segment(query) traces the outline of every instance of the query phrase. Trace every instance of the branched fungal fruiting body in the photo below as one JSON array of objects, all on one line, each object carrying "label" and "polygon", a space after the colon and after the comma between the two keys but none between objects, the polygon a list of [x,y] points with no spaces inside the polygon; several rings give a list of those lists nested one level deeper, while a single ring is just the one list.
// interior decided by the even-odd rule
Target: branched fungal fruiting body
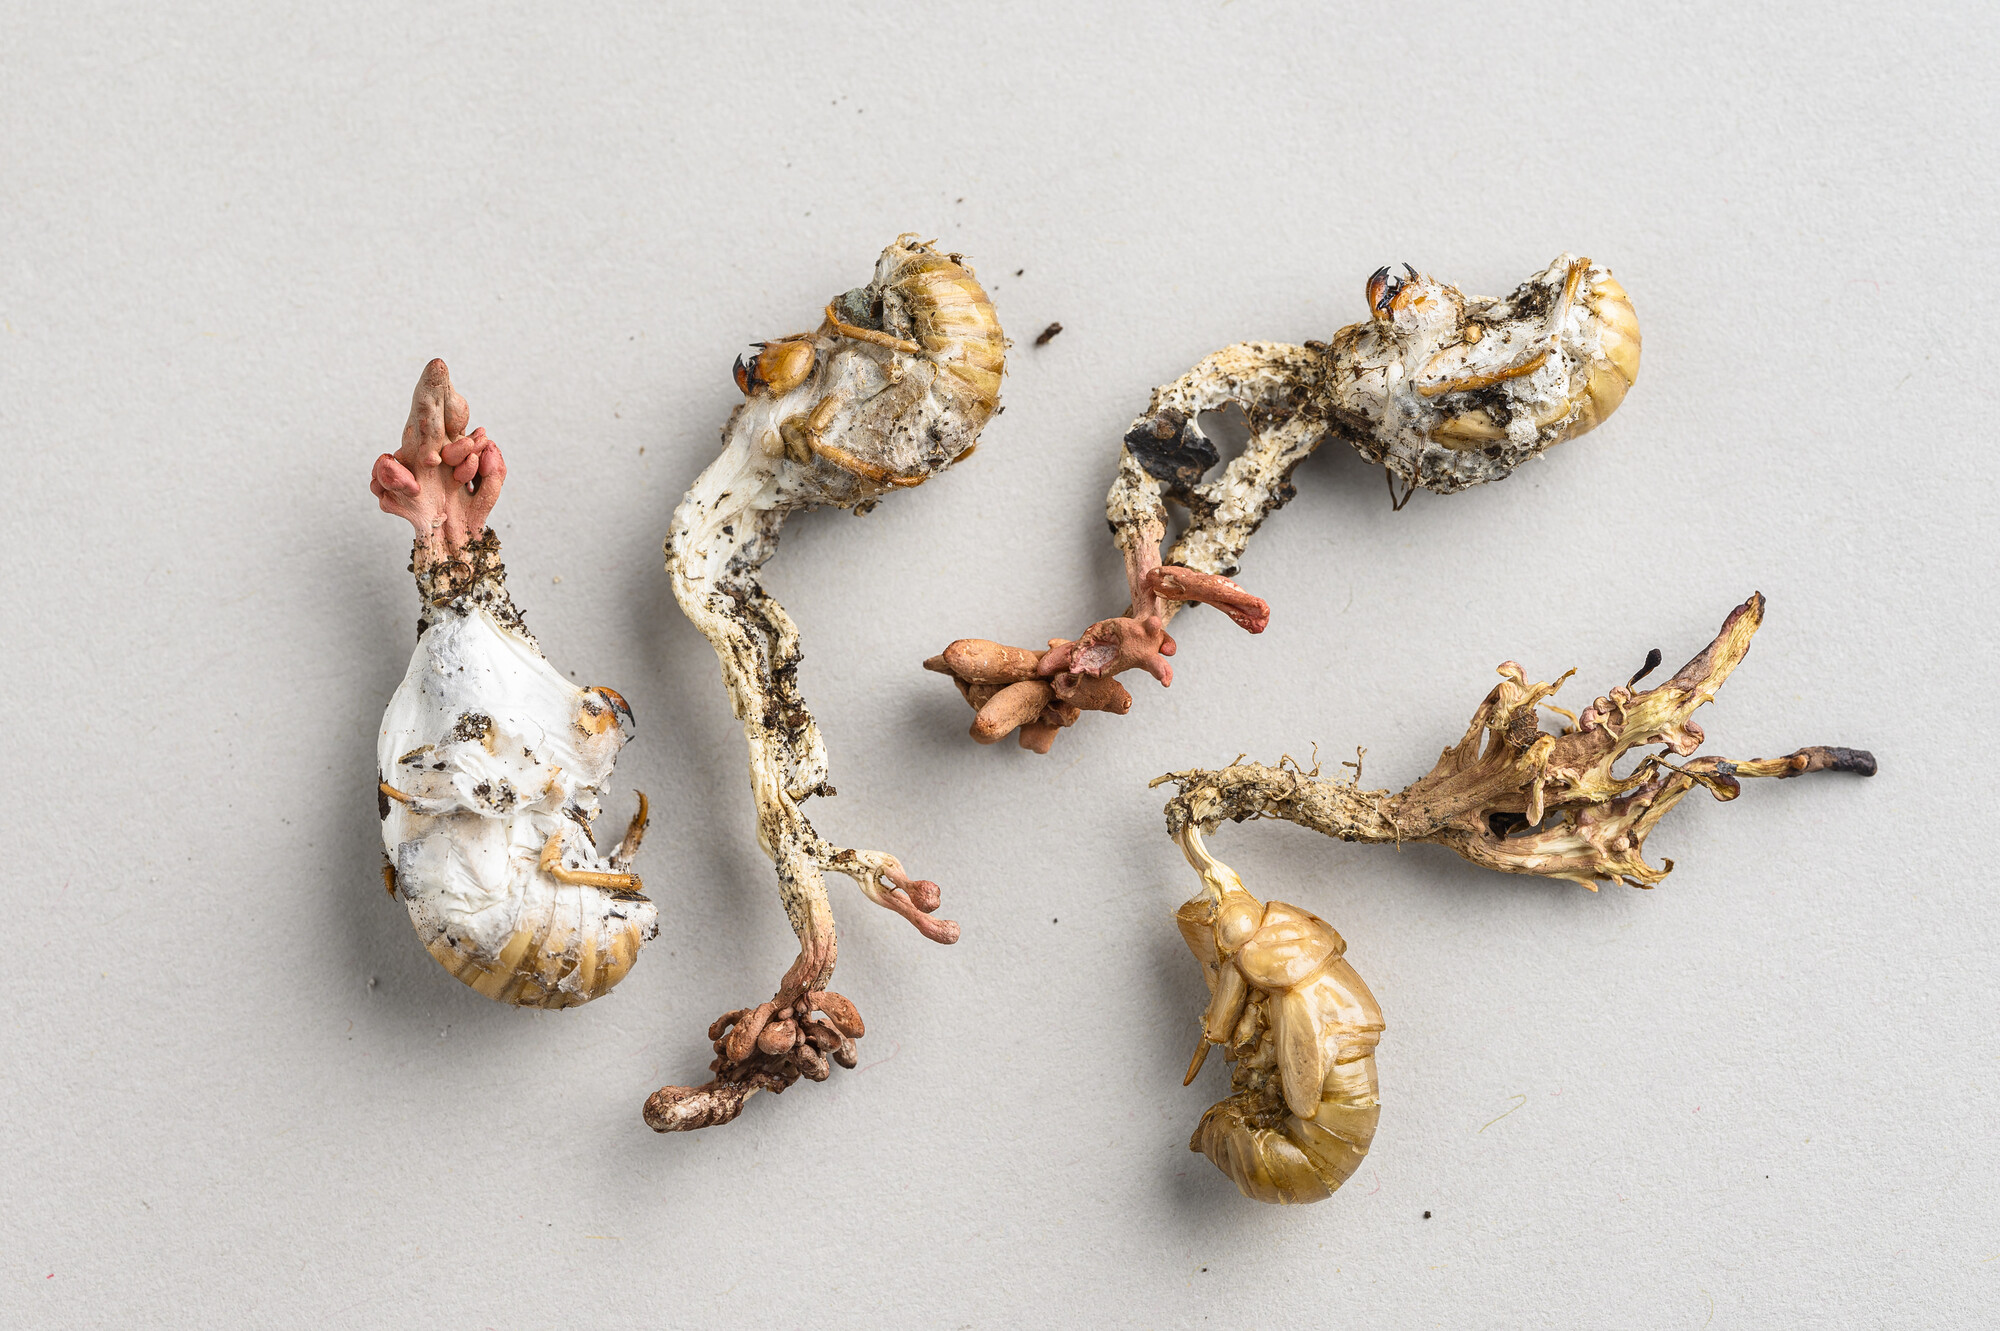
[{"label": "branched fungal fruiting body", "polygon": [[1177,834],[1184,853],[1203,880],[1204,889],[1180,908],[1175,919],[1208,984],[1212,999],[1202,1016],[1200,1038],[1183,1084],[1192,1084],[1212,1045],[1221,1045],[1233,1066],[1232,1094],[1207,1110],[1188,1145],[1204,1154],[1250,1198],[1271,1203],[1305,1203],[1325,1199],[1354,1173],[1370,1148],[1380,1113],[1374,1051],[1384,1029],[1380,1007],[1354,968],[1344,959],[1345,943],[1333,928],[1306,910],[1277,901],[1262,903],[1246,891],[1237,875],[1207,852],[1199,828],[1188,823]]},{"label": "branched fungal fruiting body", "polygon": [[646,1103],[645,1121],[662,1132],[729,1122],[752,1092],[828,1076],[828,1057],[849,1063],[862,1023],[850,1002],[825,990],[834,968],[837,935],[822,876],[828,869],[854,878],[871,900],[902,915],[934,942],[955,942],[958,926],[932,917],[941,895],[935,883],[909,878],[892,854],[830,846],[813,830],[800,805],[814,794],[830,794],[824,742],[796,687],[800,650],[796,626],[757,579],[789,513],[828,504],[865,512],[891,490],[916,486],[969,454],[997,405],[1006,344],[993,310],[969,266],[906,234],[884,250],[871,283],[830,301],[817,330],[763,344],[736,365],[736,380],[746,397],[725,426],[723,454],[700,476],[676,512],[667,544],[667,566],[680,606],[713,645],[748,744],[760,844],[775,862],[785,908],[801,950],[770,1002],[724,1015],[712,1028],[715,1079],[700,1088],[664,1087]]},{"label": "branched fungal fruiting body", "polygon": [[487,997],[520,1006],[563,1009],[603,995],[628,973],[642,944],[656,933],[656,911],[629,868],[647,822],[645,797],[618,847],[601,855],[593,838],[600,797],[633,721],[622,696],[609,688],[576,688],[547,662],[508,596],[497,538],[483,528],[506,473],[498,448],[481,429],[466,437],[468,410],[439,359],[420,378],[400,451],[377,459],[370,486],[384,510],[408,518],[418,533],[411,562],[422,600],[417,648],[383,719],[378,746],[378,803],[386,854],[385,885],[405,901],[421,941],[447,971]]},{"label": "branched fungal fruiting body", "polygon": [[[1545,700],[1567,679],[1530,685],[1521,666],[1509,660],[1497,668],[1503,678],[1480,704],[1461,743],[1444,751],[1433,771],[1401,792],[1359,789],[1359,770],[1352,782],[1317,779],[1291,765],[1233,764],[1225,769],[1173,772],[1152,783],[1174,782],[1180,792],[1166,804],[1167,830],[1178,838],[1190,825],[1211,832],[1223,819],[1281,818],[1346,841],[1388,844],[1435,842],[1488,869],[1576,881],[1595,890],[1597,881],[1622,880],[1636,887],[1653,887],[1674,867],[1670,859],[1656,870],[1642,856],[1644,839],[1673,805],[1698,784],[1725,802],[1740,794],[1740,779],[1837,770],[1873,776],[1876,759],[1865,750],[1809,747],[1782,758],[1739,762],[1694,754],[1705,738],[1691,713],[1709,701],[1746,654],[1764,613],[1764,598],[1755,594],[1728,616],[1715,640],[1666,682],[1642,692],[1621,684],[1596,699],[1557,734],[1541,731],[1539,709],[1570,715]],[[1613,769],[1630,750],[1663,744],[1622,778]]]},{"label": "branched fungal fruiting body", "polygon": [[[1380,269],[1367,284],[1370,321],[1342,329],[1327,343],[1242,342],[1211,355],[1180,379],[1159,389],[1126,434],[1106,513],[1125,563],[1130,597],[1125,614],[1093,625],[1075,640],[1052,639],[1044,653],[967,638],[925,665],[953,677],[978,713],[973,738],[989,744],[1019,726],[1021,746],[1046,753],[1055,734],[1089,708],[1063,704],[1079,679],[1103,679],[1136,665],[1169,685],[1176,644],[1165,628],[1190,601],[1216,605],[1250,633],[1263,631],[1269,607],[1232,582],[1250,538],[1269,514],[1293,497],[1292,473],[1325,439],[1340,438],[1406,488],[1402,501],[1418,487],[1445,494],[1504,477],[1525,461],[1594,427],[1615,410],[1638,373],[1641,336],[1626,292],[1604,267],[1565,253],[1503,300],[1472,296],[1411,269],[1399,277]],[[1241,407],[1250,429],[1246,447],[1218,476],[1203,480],[1221,456],[1200,425],[1203,412]],[[950,662],[953,648],[963,655],[1011,654],[1021,661],[1000,677],[962,675]],[[1189,511],[1188,527],[1162,561],[1169,500]],[[1031,693],[988,690],[1036,680],[1049,690],[1043,709],[1030,710]]]}]

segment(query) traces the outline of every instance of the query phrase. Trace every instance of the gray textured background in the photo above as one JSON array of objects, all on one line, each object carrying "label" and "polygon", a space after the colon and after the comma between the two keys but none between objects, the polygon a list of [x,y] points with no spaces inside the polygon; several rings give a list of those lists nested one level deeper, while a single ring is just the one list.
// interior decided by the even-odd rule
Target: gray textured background
[{"label": "gray textured background", "polygon": [[[1953,9],[1616,7],[1201,7],[614,7],[547,18],[391,5],[100,8],[10,3],[0,26],[0,442],[6,453],[4,906],[13,921],[0,1069],[0,1320],[9,1325],[801,1325],[1963,1325],[1993,1314],[2000,1282],[1991,870],[1993,614],[1994,21]],[[1250,883],[1335,922],[1386,1011],[1382,1127],[1368,1162],[1332,1201],[1299,1210],[1249,1204],[1184,1143],[1224,1073],[1179,1087],[1204,991],[1167,918],[1192,887],[1145,782],[1167,768],[1367,747],[1371,784],[1422,774],[1511,656],[1584,702],[1658,646],[1682,661],[1753,588],[1771,599],[1755,652],[1701,719],[1719,753],[1768,756],[1816,741],[1873,747],[1882,776],[1754,784],[1734,806],[1691,796],[1649,846],[1681,866],[1658,891],[1586,890],[1477,872],[1439,849],[1350,848],[1280,824],[1226,828],[1212,844]],[[1567,247],[1610,263],[1641,312],[1645,372],[1613,422],[1502,484],[1390,513],[1380,473],[1328,450],[1252,547],[1241,579],[1276,608],[1261,640],[1201,611],[1181,623],[1180,678],[1121,721],[1089,717],[1047,758],[971,745],[960,700],[917,662],[958,635],[1037,643],[1123,605],[1101,507],[1119,433],[1154,386],[1234,339],[1323,337],[1361,315],[1364,278],[1394,260],[1499,293]],[[804,328],[906,228],[970,255],[1016,342],[1001,416],[969,464],[861,521],[833,512],[794,520],[770,580],[799,621],[840,797],[812,809],[835,841],[890,849],[943,885],[965,940],[939,949],[836,879],[843,989],[869,1018],[862,1070],[756,1102],[730,1128],[660,1140],[638,1121],[647,1091],[702,1076],[710,1017],[767,993],[791,954],[714,659],[674,607],[658,556],[671,506],[714,451],[740,343]],[[639,867],[662,907],[663,935],[607,1001],[553,1016],[499,1008],[444,975],[379,887],[372,734],[412,644],[406,532],[365,491],[428,356],[442,355],[513,467],[497,518],[519,601],[557,666],[626,693],[642,728],[618,772],[660,811]]]}]

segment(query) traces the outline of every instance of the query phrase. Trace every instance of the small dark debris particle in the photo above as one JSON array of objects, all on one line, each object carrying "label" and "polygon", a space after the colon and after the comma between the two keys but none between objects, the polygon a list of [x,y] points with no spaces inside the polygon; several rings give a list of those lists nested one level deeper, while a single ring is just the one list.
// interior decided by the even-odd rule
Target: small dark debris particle
[{"label": "small dark debris particle", "polygon": [[964,197],[960,197],[954,202],[961,203],[965,202]]},{"label": "small dark debris particle", "polygon": [[1206,1273],[1209,1269],[1205,1267],[1200,1268],[1201,1272]]},{"label": "small dark debris particle", "polygon": [[1015,276],[1019,277],[1023,275],[1026,269],[1022,268],[1016,270]]},{"label": "small dark debris particle", "polygon": [[1432,1211],[1427,1210],[1422,1213],[1423,1218],[1427,1220],[1432,1217]]},{"label": "small dark debris particle", "polygon": [[1046,344],[1064,330],[1061,322],[1052,322],[1036,337],[1034,345],[1041,346]]},{"label": "small dark debris particle", "polygon": [[1052,917],[1052,924],[1059,923],[1059,919]]}]

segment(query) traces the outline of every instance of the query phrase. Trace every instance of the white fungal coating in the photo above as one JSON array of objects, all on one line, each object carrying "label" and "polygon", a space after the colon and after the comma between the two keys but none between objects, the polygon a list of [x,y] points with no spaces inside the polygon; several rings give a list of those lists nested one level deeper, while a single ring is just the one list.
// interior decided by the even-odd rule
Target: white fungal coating
[{"label": "white fungal coating", "polygon": [[655,908],[628,867],[646,825],[645,797],[619,845],[605,855],[592,835],[600,797],[631,726],[631,711],[614,689],[573,685],[545,659],[508,596],[497,537],[483,526],[507,473],[497,445],[481,430],[466,434],[470,411],[441,360],[433,360],[419,380],[401,450],[377,458],[370,485],[384,510],[409,519],[417,532],[411,563],[423,606],[416,649],[383,719],[378,741],[378,805],[386,857],[385,886],[405,902],[422,943],[448,972],[486,996],[518,1006],[563,1008],[600,996],[622,979],[657,928]]},{"label": "white fungal coating", "polygon": [[587,873],[621,874],[626,857],[598,851],[591,828],[625,736],[623,702],[607,690],[576,688],[549,664],[525,629],[496,615],[492,602],[469,593],[436,608],[383,719],[377,757],[384,790],[383,838],[397,887],[423,943],[452,973],[486,995],[522,1006],[565,1007],[604,993],[630,969],[639,946],[657,933],[656,907],[638,894],[559,879],[543,859],[554,838],[559,868]]},{"label": "white fungal coating", "polygon": [[[1379,269],[1366,285],[1369,320],[1339,330],[1327,343],[1242,342],[1213,353],[1176,381],[1159,387],[1126,434],[1105,512],[1126,567],[1127,610],[1084,629],[1072,651],[1052,645],[1035,666],[1060,701],[1076,679],[1142,666],[1165,686],[1178,645],[1165,629],[1186,604],[1211,603],[1252,634],[1266,626],[1271,607],[1234,582],[1251,536],[1295,494],[1291,474],[1323,442],[1337,438],[1383,468],[1398,508],[1420,487],[1444,494],[1503,478],[1521,463],[1598,425],[1616,409],[1638,374],[1641,336],[1631,302],[1608,268],[1565,253],[1502,300],[1472,296],[1406,266],[1401,277]],[[927,667],[950,675],[977,712],[973,738],[990,744],[1018,725],[1021,745],[1045,754],[1058,730],[1081,712],[1002,704],[938,656]],[[1226,408],[1241,409],[1249,431],[1245,446],[1224,465],[1201,417]],[[1170,503],[1183,507],[1188,520],[1169,550]],[[984,651],[1026,651],[975,639],[959,639]]]},{"label": "white fungal coating", "polygon": [[1341,329],[1330,346],[1330,368],[1319,384],[1326,411],[1367,460],[1382,463],[1407,483],[1446,493],[1502,477],[1549,446],[1588,431],[1617,408],[1638,372],[1640,341],[1636,317],[1623,289],[1603,266],[1565,253],[1503,300],[1468,295],[1425,274],[1383,280],[1373,320]]}]

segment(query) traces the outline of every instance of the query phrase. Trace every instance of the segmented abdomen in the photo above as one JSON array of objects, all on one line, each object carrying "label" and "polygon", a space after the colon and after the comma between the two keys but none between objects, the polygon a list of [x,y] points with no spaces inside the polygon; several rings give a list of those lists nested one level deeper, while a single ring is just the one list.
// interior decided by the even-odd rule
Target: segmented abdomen
[{"label": "segmented abdomen", "polygon": [[1240,1061],[1232,1083],[1238,1091],[1208,1109],[1190,1141],[1190,1148],[1206,1155],[1250,1198],[1269,1203],[1309,1203],[1325,1199],[1355,1173],[1370,1148],[1380,1114],[1375,1054],[1382,1027],[1380,1009],[1359,976],[1345,960],[1337,960],[1307,987],[1327,989],[1313,998],[1316,1011],[1345,1009],[1359,1021],[1327,1025],[1319,1034],[1334,1046],[1312,1119],[1302,1118],[1288,1110],[1274,1065],[1271,1025],[1264,1021],[1258,1050]]},{"label": "segmented abdomen", "polygon": [[[590,886],[558,883],[537,872],[513,900],[473,913],[416,885],[404,893],[417,934],[430,954],[451,974],[486,997],[517,1006],[551,1009],[580,1005],[606,993],[630,972],[642,944],[657,932],[657,909],[651,901]],[[490,913],[512,911],[511,922],[494,919]]]},{"label": "segmented abdomen", "polygon": [[1356,1171],[1371,1145],[1380,1112],[1374,1053],[1384,1028],[1380,1005],[1344,956],[1345,942],[1331,926],[1308,911],[1281,901],[1261,902],[1244,889],[1237,874],[1208,853],[1198,826],[1190,822],[1175,834],[1191,864],[1204,879],[1204,890],[1180,908],[1175,920],[1192,954],[1202,963],[1210,995],[1186,1081],[1196,1078],[1211,1046],[1223,1046],[1232,1065],[1232,1094],[1207,1110],[1189,1143],[1231,1178],[1248,1198],[1269,1203],[1307,1203],[1325,1199]]},{"label": "segmented abdomen", "polygon": [[994,308],[970,268],[957,258],[922,246],[905,245],[911,238],[901,236],[884,256],[878,278],[883,291],[885,325],[895,327],[899,311],[908,321],[911,337],[940,368],[960,381],[965,391],[959,404],[974,432],[996,409],[1007,346]]},{"label": "segmented abdomen", "polygon": [[1588,369],[1585,390],[1574,398],[1580,409],[1568,436],[1573,439],[1598,425],[1619,407],[1628,389],[1636,382],[1641,352],[1641,337],[1635,310],[1623,286],[1605,270],[1595,268],[1589,276],[1589,289],[1582,302],[1590,314],[1597,345]]}]

